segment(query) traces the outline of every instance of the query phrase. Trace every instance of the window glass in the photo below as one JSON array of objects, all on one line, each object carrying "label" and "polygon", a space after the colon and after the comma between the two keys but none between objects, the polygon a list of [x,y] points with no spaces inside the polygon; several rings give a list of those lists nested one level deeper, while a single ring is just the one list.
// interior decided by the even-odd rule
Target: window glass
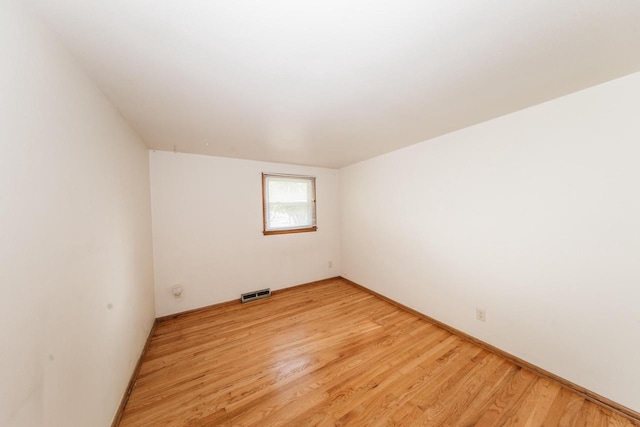
[{"label": "window glass", "polygon": [[290,232],[316,231],[315,196],[315,178],[303,176],[270,174],[263,174],[263,194],[264,234],[278,234]]}]

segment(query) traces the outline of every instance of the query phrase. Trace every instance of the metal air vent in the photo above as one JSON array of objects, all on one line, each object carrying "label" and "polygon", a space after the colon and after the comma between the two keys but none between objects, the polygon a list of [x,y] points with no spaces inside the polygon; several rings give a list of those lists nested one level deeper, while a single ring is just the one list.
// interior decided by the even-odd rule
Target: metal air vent
[{"label": "metal air vent", "polygon": [[265,298],[271,296],[271,292],[269,287],[266,289],[260,290],[247,293],[241,294],[241,302],[243,303],[259,299]]}]

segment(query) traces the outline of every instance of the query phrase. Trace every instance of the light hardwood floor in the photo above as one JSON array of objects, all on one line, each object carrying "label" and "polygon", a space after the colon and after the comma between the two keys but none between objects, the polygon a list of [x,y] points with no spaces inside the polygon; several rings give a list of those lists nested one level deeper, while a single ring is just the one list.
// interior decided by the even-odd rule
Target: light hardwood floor
[{"label": "light hardwood floor", "polygon": [[341,280],[336,279],[280,292],[267,299],[244,304],[228,304],[159,322],[152,339],[121,421],[121,426],[299,426],[320,425],[387,426],[449,425],[454,426],[633,426],[632,422],[516,365]]}]

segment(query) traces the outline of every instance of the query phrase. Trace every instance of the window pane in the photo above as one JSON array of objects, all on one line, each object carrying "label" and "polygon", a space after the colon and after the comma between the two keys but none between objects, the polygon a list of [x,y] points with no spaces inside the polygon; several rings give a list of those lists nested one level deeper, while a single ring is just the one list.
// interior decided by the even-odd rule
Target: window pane
[{"label": "window pane", "polygon": [[270,228],[298,227],[303,226],[312,226],[311,219],[310,205],[307,203],[282,203],[278,204],[269,204],[269,222]]},{"label": "window pane", "polygon": [[270,175],[264,174],[264,180],[265,226],[264,231],[294,230],[315,227],[315,178],[309,177]]},{"label": "window pane", "polygon": [[309,180],[289,179],[276,179],[272,177],[269,180],[269,201],[272,203],[284,203],[307,202],[310,197],[310,191],[311,183]]}]

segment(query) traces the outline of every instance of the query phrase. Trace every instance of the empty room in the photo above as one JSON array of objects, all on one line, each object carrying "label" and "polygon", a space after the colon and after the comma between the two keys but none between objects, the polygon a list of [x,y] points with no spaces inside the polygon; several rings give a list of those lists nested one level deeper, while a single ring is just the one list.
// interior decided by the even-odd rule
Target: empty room
[{"label": "empty room", "polygon": [[205,426],[640,426],[640,3],[636,0],[509,1],[505,0],[294,1],[0,0],[0,350],[0,427]]}]

